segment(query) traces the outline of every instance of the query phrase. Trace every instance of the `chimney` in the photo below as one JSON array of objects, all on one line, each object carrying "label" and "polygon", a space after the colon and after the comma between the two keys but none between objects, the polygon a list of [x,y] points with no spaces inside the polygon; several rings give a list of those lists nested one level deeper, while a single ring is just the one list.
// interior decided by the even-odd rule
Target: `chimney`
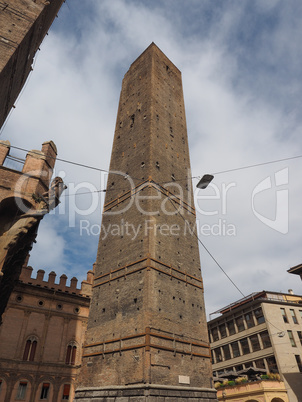
[{"label": "chimney", "polygon": [[288,289],[288,293],[292,295],[294,294],[293,290],[292,289]]}]

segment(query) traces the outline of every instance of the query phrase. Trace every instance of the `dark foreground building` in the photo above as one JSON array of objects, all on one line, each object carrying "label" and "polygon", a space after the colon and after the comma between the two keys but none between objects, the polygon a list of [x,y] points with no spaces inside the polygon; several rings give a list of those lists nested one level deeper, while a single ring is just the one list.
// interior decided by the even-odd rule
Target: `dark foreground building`
[{"label": "dark foreground building", "polygon": [[153,42],[132,65],[124,77],[120,99],[105,202],[100,239],[95,270],[95,278],[85,346],[76,399],[80,401],[163,401],[205,401],[216,400],[216,393],[212,386],[212,375],[198,246],[195,228],[196,219],[192,193],[189,154],[181,76],[180,72]]},{"label": "dark foreground building", "polygon": [[34,57],[40,45],[51,25],[64,0],[0,0],[0,128],[1,128],[16,100],[32,68]]},{"label": "dark foreground building", "polygon": [[[10,156],[10,141],[0,141],[0,321],[11,293],[19,278],[22,267],[36,237],[39,225],[44,216],[58,204],[61,193],[65,188],[62,179],[58,177],[50,182],[56,160],[57,148],[52,141],[43,142],[41,151],[33,150],[27,153],[25,160]],[[11,162],[16,162],[19,168],[13,169],[5,164]]]}]

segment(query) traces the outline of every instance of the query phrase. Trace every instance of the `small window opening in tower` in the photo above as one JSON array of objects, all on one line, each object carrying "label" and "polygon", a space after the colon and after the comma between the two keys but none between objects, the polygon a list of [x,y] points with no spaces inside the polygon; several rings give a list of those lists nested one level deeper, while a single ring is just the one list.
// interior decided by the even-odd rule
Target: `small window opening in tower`
[{"label": "small window opening in tower", "polygon": [[158,160],[156,163],[156,168],[159,169],[160,169],[160,166]]},{"label": "small window opening in tower", "polygon": [[144,168],[145,167],[145,163],[143,161],[141,164],[141,168]]},{"label": "small window opening in tower", "polygon": [[171,177],[174,182],[176,179],[174,174],[172,173]]},{"label": "small window opening in tower", "polygon": [[130,117],[131,119],[130,128],[132,128],[133,127],[135,118],[135,114],[134,114]]}]

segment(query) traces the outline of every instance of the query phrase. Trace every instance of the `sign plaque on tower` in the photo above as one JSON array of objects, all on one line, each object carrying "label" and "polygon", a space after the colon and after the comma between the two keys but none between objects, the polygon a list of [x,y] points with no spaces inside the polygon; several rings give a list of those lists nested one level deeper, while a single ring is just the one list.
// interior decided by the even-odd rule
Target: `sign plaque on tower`
[{"label": "sign plaque on tower", "polygon": [[190,164],[181,76],[180,72],[153,42],[132,65],[123,80],[116,125],[98,250],[95,268],[95,278],[81,372],[76,397],[78,401],[153,402],[216,401],[216,392],[212,387],[212,374],[198,245],[196,234],[196,219],[191,182]]}]

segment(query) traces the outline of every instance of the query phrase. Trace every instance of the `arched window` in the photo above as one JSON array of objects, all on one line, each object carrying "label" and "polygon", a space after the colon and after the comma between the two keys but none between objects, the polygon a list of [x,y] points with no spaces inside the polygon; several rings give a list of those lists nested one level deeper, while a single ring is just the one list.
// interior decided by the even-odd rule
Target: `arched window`
[{"label": "arched window", "polygon": [[35,354],[37,345],[37,341],[35,337],[30,337],[26,342],[23,356],[23,360],[26,361],[34,361]]},{"label": "arched window", "polygon": [[0,378],[0,399],[1,401],[5,401],[6,399],[5,400],[7,386],[6,381],[4,378]]},{"label": "arched window", "polygon": [[74,344],[69,344],[67,347],[67,349],[65,363],[68,364],[74,365],[76,360],[76,356],[77,348]]}]

